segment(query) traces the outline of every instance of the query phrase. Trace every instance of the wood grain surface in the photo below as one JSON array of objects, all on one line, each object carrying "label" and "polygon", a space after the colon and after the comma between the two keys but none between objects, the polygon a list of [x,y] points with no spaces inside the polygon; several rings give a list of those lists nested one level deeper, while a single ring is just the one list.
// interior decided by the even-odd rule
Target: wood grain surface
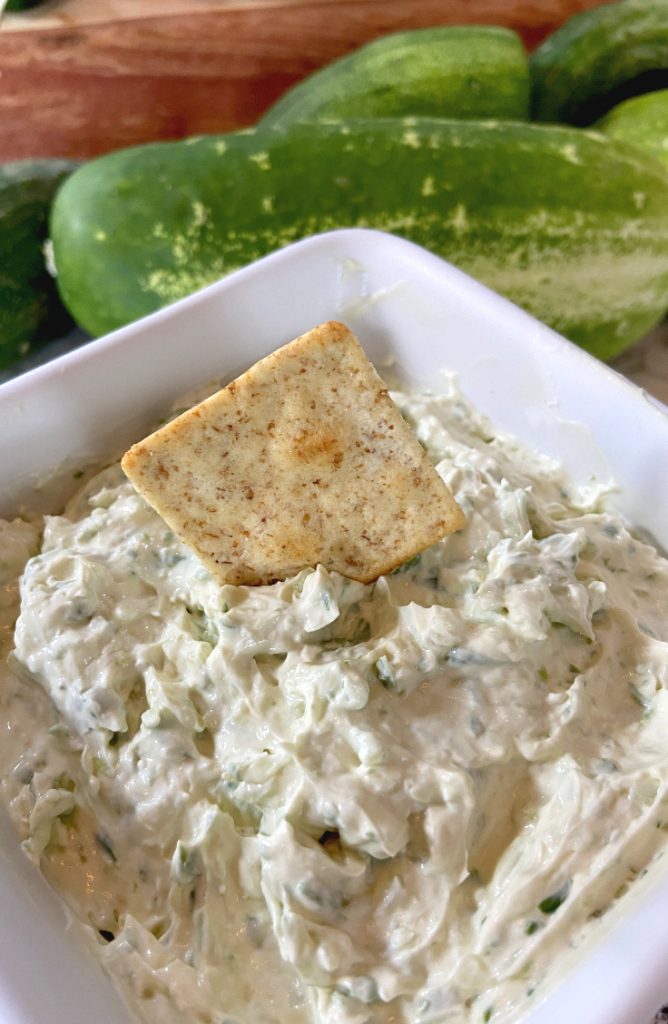
[{"label": "wood grain surface", "polygon": [[154,139],[172,139],[194,134],[225,131],[250,124],[292,83],[324,64],[383,33],[419,26],[472,23],[504,24],[519,31],[529,49],[573,13],[596,5],[601,0],[319,0],[209,0],[53,0],[33,11],[5,16],[0,22],[0,161],[35,156],[87,157],[117,148]]}]

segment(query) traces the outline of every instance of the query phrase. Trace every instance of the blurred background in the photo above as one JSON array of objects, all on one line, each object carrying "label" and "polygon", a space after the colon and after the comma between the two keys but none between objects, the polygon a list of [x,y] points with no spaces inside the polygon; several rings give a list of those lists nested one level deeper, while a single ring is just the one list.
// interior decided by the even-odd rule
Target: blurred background
[{"label": "blurred background", "polygon": [[497,24],[515,29],[531,49],[573,14],[598,5],[598,0],[240,0],[50,0],[22,11],[5,11],[0,28],[0,161],[39,156],[86,158],[121,147],[157,139],[171,139],[251,125],[288,87],[309,73],[382,34],[410,28],[451,24]]}]

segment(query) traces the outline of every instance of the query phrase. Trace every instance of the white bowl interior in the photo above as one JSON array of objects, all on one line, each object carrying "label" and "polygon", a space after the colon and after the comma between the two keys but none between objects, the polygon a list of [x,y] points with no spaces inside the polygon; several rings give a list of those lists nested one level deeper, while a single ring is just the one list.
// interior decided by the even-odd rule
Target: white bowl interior
[{"label": "white bowl interior", "polygon": [[[0,387],[0,431],[3,437],[0,512],[10,514],[24,503],[48,509],[75,486],[73,471],[121,451],[152,428],[174,398],[212,376],[232,379],[260,357],[326,319],[341,319],[352,328],[379,369],[438,390],[442,385],[441,369],[455,373],[465,394],[500,427],[535,448],[561,459],[577,480],[618,480],[618,507],[668,547],[668,418],[637,388],[456,269],[408,242],[377,232],[348,229],[309,239],[267,258],[177,304]],[[120,1024],[128,1018],[99,971],[72,935],[63,936],[64,915],[46,885],[22,859],[7,819],[0,819],[0,1015],[3,1024],[65,1024],[94,1019],[101,1024]],[[644,1024],[668,993],[668,881],[530,1018],[531,1024],[561,1024],[566,1014],[581,1024]]]}]

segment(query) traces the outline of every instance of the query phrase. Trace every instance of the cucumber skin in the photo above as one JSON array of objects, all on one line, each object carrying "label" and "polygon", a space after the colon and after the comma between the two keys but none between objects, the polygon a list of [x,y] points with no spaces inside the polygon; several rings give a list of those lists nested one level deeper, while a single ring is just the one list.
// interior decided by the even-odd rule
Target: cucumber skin
[{"label": "cucumber skin", "polygon": [[92,334],[101,334],[149,313],[301,237],[340,227],[373,227],[404,236],[443,256],[595,354],[607,359],[632,343],[656,322],[668,306],[668,176],[655,160],[593,132],[526,124],[387,119],[343,125],[314,124],[283,131],[233,134],[122,150],[87,163],[62,186],[52,210],[51,234],[61,296],[76,320]]},{"label": "cucumber skin", "polygon": [[597,129],[611,137],[639,148],[658,159],[668,171],[668,88],[632,98],[614,108],[597,125]]},{"label": "cucumber skin", "polygon": [[668,86],[668,0],[621,0],[593,8],[573,17],[543,42],[529,57],[532,82],[532,113],[535,120],[580,125],[590,125],[615,105],[632,95]]},{"label": "cucumber skin", "polygon": [[53,278],[47,273],[43,251],[43,244],[47,235],[48,217],[53,196],[62,182],[79,165],[71,161],[43,159],[19,161],[0,165],[0,370],[8,367],[37,347],[67,330],[73,324],[60,301]]},{"label": "cucumber skin", "polygon": [[7,0],[4,9],[7,12],[17,12],[29,9],[38,5],[44,1],[42,0]]},{"label": "cucumber skin", "polygon": [[273,105],[256,127],[284,128],[300,121],[397,116],[429,116],[450,118],[527,120],[529,116],[529,73],[527,56],[520,37],[509,29],[486,26],[453,26],[412,30],[381,37],[319,70],[297,84]]}]

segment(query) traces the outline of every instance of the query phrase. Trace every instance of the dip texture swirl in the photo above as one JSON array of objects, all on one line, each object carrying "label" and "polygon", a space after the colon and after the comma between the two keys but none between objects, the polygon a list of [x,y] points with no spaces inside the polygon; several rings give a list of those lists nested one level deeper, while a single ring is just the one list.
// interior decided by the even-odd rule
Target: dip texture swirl
[{"label": "dip texture swirl", "polygon": [[603,488],[578,489],[557,465],[496,433],[453,389],[448,395],[393,394],[468,519],[467,525],[394,573],[366,586],[316,567],[282,583],[251,588],[218,585],[112,465],[87,482],[61,515],[1,523],[0,549],[3,670],[0,692],[3,794],[27,851],[58,890],[139,1020],[156,1024],[508,1024],[522,1019],[628,900],[622,897],[640,876],[658,874],[668,838],[668,562],[613,511]]}]

